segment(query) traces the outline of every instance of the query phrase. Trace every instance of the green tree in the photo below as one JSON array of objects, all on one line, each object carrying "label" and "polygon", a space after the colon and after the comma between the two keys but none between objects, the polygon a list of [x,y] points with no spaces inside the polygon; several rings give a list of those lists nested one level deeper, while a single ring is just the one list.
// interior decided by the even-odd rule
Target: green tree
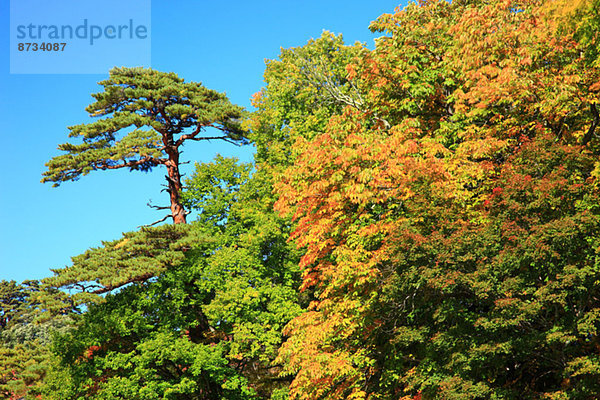
[{"label": "green tree", "polygon": [[[278,377],[281,366],[273,363],[283,338],[280,330],[300,312],[298,254],[287,241],[290,229],[289,224],[273,212],[271,194],[257,177],[249,175],[251,166],[218,156],[213,163],[198,164],[182,195],[182,202],[192,210],[198,211],[198,220],[189,224],[147,228],[85,255],[81,261],[98,257],[98,265],[107,265],[113,258],[118,264],[109,264],[128,273],[137,265],[143,270],[151,271],[152,279],[120,281],[104,299],[96,298],[75,329],[60,337],[53,345],[58,364],[47,380],[45,396],[62,400],[84,397],[103,399],[146,397],[180,399],[235,399],[266,398],[284,393],[290,379]],[[103,291],[97,284],[84,285],[76,279],[89,280],[101,271],[76,262],[73,267],[58,271],[53,284],[88,290],[79,294],[79,301],[90,301],[88,292]],[[179,237],[165,237],[167,232],[178,232]],[[171,260],[157,269],[150,268],[166,260]],[[162,240],[147,235],[155,231]],[[147,251],[148,244],[153,244],[153,250]]]},{"label": "green tree", "polygon": [[13,281],[4,281],[0,282],[0,398],[15,398],[25,396],[33,398],[40,393],[43,381],[50,369],[50,351],[49,346],[53,334],[57,332],[65,332],[74,323],[71,315],[57,315],[52,318],[47,318],[42,321],[38,318],[40,314],[38,296],[40,292],[39,283],[35,281],[27,281],[20,285]]},{"label": "green tree", "polygon": [[[96,101],[85,109],[92,117],[99,118],[93,122],[70,127],[70,138],[81,138],[81,143],[65,143],[58,147],[67,154],[60,155],[49,161],[42,182],[54,182],[55,187],[62,182],[76,180],[92,171],[126,168],[132,170],[149,171],[156,166],[166,166],[167,189],[170,197],[170,216],[176,224],[186,222],[186,214],[179,197],[182,189],[180,166],[181,147],[188,141],[221,140],[237,144],[245,142],[239,123],[243,113],[241,108],[230,103],[225,95],[203,87],[200,83],[186,82],[175,74],[140,68],[115,68],[110,71],[109,79],[101,82],[104,91],[93,95]],[[205,133],[209,127],[221,132],[216,136],[207,136]]]},{"label": "green tree", "polygon": [[250,117],[249,123],[251,139],[257,148],[256,160],[260,168],[277,168],[293,163],[292,145],[299,138],[312,138],[319,133],[324,132],[328,121],[332,115],[341,113],[344,107],[350,105],[356,108],[361,108],[363,104],[363,95],[360,89],[347,78],[347,66],[366,49],[359,42],[351,46],[345,45],[342,36],[325,31],[319,38],[310,40],[306,45],[282,50],[278,59],[268,60],[264,74],[265,87],[254,95],[253,104],[257,109]]}]

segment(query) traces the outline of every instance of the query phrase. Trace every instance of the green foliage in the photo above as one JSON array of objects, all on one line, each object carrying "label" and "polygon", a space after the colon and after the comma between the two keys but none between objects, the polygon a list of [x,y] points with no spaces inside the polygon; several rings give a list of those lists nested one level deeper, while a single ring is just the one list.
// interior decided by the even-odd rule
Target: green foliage
[{"label": "green foliage", "polygon": [[219,334],[210,329],[202,311],[202,306],[210,297],[210,292],[197,290],[192,278],[190,266],[184,271],[173,272],[164,276],[157,283],[137,284],[125,288],[117,294],[107,296],[105,303],[91,307],[76,330],[57,340],[54,350],[61,359],[61,366],[71,381],[70,386],[53,395],[53,389],[46,394],[51,398],[69,399],[84,396],[101,399],[138,397],[143,398],[197,399],[225,398],[230,399],[247,398],[253,393],[224,357],[225,346]]},{"label": "green foliage", "polygon": [[[370,29],[383,33],[373,50],[343,44],[342,37],[326,33],[302,47],[283,50],[279,59],[267,62],[264,87],[253,99],[257,109],[245,123],[257,148],[255,165],[219,156],[211,163],[199,164],[185,187],[169,186],[173,201],[198,214],[196,223],[142,229],[73,258],[73,266],[55,271],[44,292],[7,283],[0,287],[4,364],[0,365],[0,389],[8,393],[43,392],[46,398],[285,399],[595,399],[600,391],[600,166],[597,19],[598,1],[432,0],[413,3],[375,20]],[[216,123],[228,140],[242,140],[238,119],[242,112],[214,92],[157,71],[116,69],[88,111],[107,118],[71,129],[72,135],[85,137],[82,145],[62,145],[70,153],[52,160],[45,181],[72,180],[93,170],[125,167],[147,170],[171,159],[182,140],[200,140],[199,131]],[[45,308],[55,313],[86,303],[88,308],[73,330],[62,332],[53,343],[53,357],[40,358],[13,372],[21,353],[29,354],[45,334],[29,322],[28,290],[48,299]],[[119,141],[116,132],[133,128]],[[73,296],[60,291],[65,288],[78,290]],[[44,388],[35,385],[46,375]]]},{"label": "green foliage", "polygon": [[170,267],[178,266],[185,258],[185,252],[196,246],[206,242],[214,242],[213,238],[188,226],[182,224],[143,228],[139,231],[125,233],[121,239],[109,242],[103,242],[103,246],[91,249],[82,254],[72,258],[73,265],[62,269],[53,270],[56,276],[47,278],[43,281],[47,287],[71,289],[79,289],[81,292],[71,297],[76,303],[99,299],[96,295],[105,293],[131,283],[147,280],[157,276]]},{"label": "green foliage", "polygon": [[42,382],[48,372],[50,355],[48,346],[54,333],[65,332],[74,323],[70,315],[59,315],[44,321],[38,321],[39,309],[38,297],[39,293],[39,284],[35,281],[27,281],[20,285],[13,281],[0,281],[0,398],[16,398],[22,396],[31,398],[40,393]]},{"label": "green foliage", "polygon": [[[174,224],[186,223],[186,215],[179,197],[182,190],[180,167],[181,146],[187,141],[197,141],[217,139],[236,144],[246,143],[241,125],[242,108],[231,104],[225,95],[203,87],[200,83],[190,82],[186,83],[174,73],[165,73],[145,68],[112,68],[108,80],[100,82],[105,91],[91,95],[97,100],[85,109],[93,118],[103,117],[90,123],[70,127],[70,136],[81,139],[80,144],[66,143],[58,147],[66,153],[49,160],[42,182],[53,182],[56,187],[62,182],[76,180],[92,171],[126,168],[148,172],[157,166],[166,166],[167,191],[170,197],[170,207],[157,207],[170,209]],[[207,136],[203,133],[208,129],[220,131],[219,136]]]},{"label": "green foliage", "polygon": [[221,226],[226,223],[231,208],[238,200],[238,194],[241,186],[247,183],[250,177],[251,164],[237,164],[237,160],[233,158],[227,158],[217,155],[213,163],[196,163],[196,168],[193,179],[187,179],[185,185],[186,189],[182,194],[182,202],[186,208],[197,210],[199,214],[198,220],[204,224]]},{"label": "green foliage", "polygon": [[[110,71],[110,79],[100,82],[105,91],[92,95],[96,101],[87,107],[86,111],[97,120],[93,122],[70,127],[69,137],[82,139],[80,144],[64,143],[58,148],[67,153],[56,157],[47,163],[48,171],[44,173],[43,182],[54,182],[55,186],[65,181],[75,180],[91,171],[118,168],[147,171],[168,161],[167,147],[172,146],[178,147],[184,140],[199,140],[203,138],[197,134],[209,127],[221,130],[226,140],[242,140],[238,119],[242,116],[242,109],[229,103],[224,95],[204,87],[200,83],[186,82],[173,73],[165,73],[150,69],[136,68],[115,68]],[[188,137],[184,134],[188,128],[195,130]]]},{"label": "green foliage", "polygon": [[[129,266],[152,272],[153,279],[134,279],[95,304],[91,304],[76,329],[58,338],[53,347],[60,364],[48,381],[45,394],[47,398],[66,399],[88,397],[101,399],[108,398],[233,399],[268,398],[274,390],[280,397],[287,380],[276,377],[281,367],[272,364],[282,340],[281,329],[300,312],[298,290],[297,254],[286,241],[290,229],[283,218],[276,217],[259,178],[249,176],[250,165],[239,165],[235,160],[218,157],[214,163],[197,165],[196,173],[187,181],[188,190],[182,197],[189,206],[199,212],[198,221],[188,225],[177,225],[148,229],[125,235],[125,239],[110,243],[74,259],[74,276],[67,270],[57,271],[57,277],[46,283],[76,285],[100,277],[102,269],[88,268],[97,259],[97,265],[106,266],[111,262],[126,274],[133,275]],[[74,295],[79,301],[85,301],[85,292]],[[161,260],[176,260],[162,265]],[[92,291],[96,288],[92,285],[84,287]]]},{"label": "green foliage", "polygon": [[252,114],[249,122],[251,140],[256,144],[257,150],[256,158],[258,163],[265,162],[272,167],[276,165],[287,165],[293,162],[291,146],[297,138],[312,138],[318,133],[324,131],[330,116],[341,111],[348,104],[362,108],[362,99],[360,91],[347,77],[346,67],[365,50],[359,42],[352,46],[345,45],[342,36],[325,31],[320,38],[312,40],[302,47],[283,49],[278,60],[268,60],[264,76],[266,87],[254,95],[253,104],[258,110]]}]

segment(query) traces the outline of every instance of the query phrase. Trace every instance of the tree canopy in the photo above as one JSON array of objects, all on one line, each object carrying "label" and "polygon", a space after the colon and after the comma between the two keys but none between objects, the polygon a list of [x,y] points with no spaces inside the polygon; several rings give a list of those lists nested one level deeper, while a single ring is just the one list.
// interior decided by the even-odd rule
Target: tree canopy
[{"label": "tree canopy", "polygon": [[[249,165],[219,156],[212,163],[197,164],[195,173],[187,181],[182,197],[184,204],[198,213],[197,221],[184,225],[167,225],[125,234],[123,238],[75,258],[72,268],[56,271],[56,276],[45,280],[47,286],[80,289],[66,301],[88,304],[88,310],[74,329],[54,340],[53,351],[60,361],[47,381],[45,396],[50,399],[115,398],[226,399],[277,398],[285,392],[290,379],[277,377],[282,367],[273,363],[282,340],[281,329],[300,312],[303,301],[297,290],[299,285],[298,255],[288,242],[289,224],[274,212],[260,180],[260,174],[249,177]],[[127,276],[138,276],[146,271],[139,279],[119,280]],[[97,297],[102,292],[112,292],[104,297]],[[98,283],[85,283],[95,278]]]},{"label": "tree canopy", "polygon": [[[185,222],[186,212],[197,217],[193,223],[145,227],[73,257],[73,263],[40,283],[0,283],[0,394],[5,396],[26,395],[52,399],[288,399],[292,400],[567,399],[580,400],[598,398],[600,391],[600,149],[599,0],[424,0],[380,16],[369,28],[380,35],[372,50],[361,44],[345,45],[342,36],[326,32],[302,46],[282,50],[278,59],[266,62],[265,85],[251,100],[255,110],[247,115],[221,95],[171,74],[141,69],[114,69],[88,111],[104,119],[71,128],[71,136],[82,136],[82,143],[60,145],[66,153],[50,161],[43,179],[58,184],[97,169],[167,167],[173,222]],[[257,147],[253,164],[218,155],[212,162],[198,162],[194,174],[183,182],[179,173],[179,147],[186,141],[212,138],[241,143],[250,141]],[[200,135],[208,127],[220,129],[219,136]],[[16,369],[22,354],[31,361]]]},{"label": "tree canopy", "polygon": [[[47,163],[48,170],[43,175],[42,182],[53,182],[56,187],[62,182],[76,180],[92,171],[127,168],[131,170],[149,171],[158,166],[166,166],[167,190],[170,196],[170,207],[158,207],[170,209],[173,223],[186,223],[185,212],[179,198],[182,189],[180,167],[181,147],[188,141],[222,140],[236,144],[244,142],[244,135],[240,125],[243,109],[230,103],[224,94],[208,89],[196,82],[186,82],[175,74],[140,68],[115,68],[110,71],[109,79],[100,82],[105,91],[91,95],[97,100],[85,109],[96,121],[70,127],[69,137],[81,139],[81,143],[64,143],[57,148],[66,153],[55,157]],[[209,128],[217,131],[218,135],[206,135]]]},{"label": "tree canopy", "polygon": [[298,225],[292,236],[306,252],[301,260],[304,288],[314,288],[317,300],[285,329],[289,337],[279,356],[293,378],[291,398],[404,399],[484,399],[592,398],[599,393],[596,339],[599,273],[597,236],[600,222],[597,205],[597,71],[592,65],[596,38],[579,30],[577,18],[590,24],[597,2],[581,2],[575,7],[565,2],[537,1],[431,1],[411,4],[393,14],[383,14],[370,28],[387,34],[377,40],[376,47],[346,68],[358,87],[369,88],[364,97],[367,111],[351,106],[329,120],[326,131],[309,140],[300,141],[299,156],[277,184],[280,211],[293,213]]}]

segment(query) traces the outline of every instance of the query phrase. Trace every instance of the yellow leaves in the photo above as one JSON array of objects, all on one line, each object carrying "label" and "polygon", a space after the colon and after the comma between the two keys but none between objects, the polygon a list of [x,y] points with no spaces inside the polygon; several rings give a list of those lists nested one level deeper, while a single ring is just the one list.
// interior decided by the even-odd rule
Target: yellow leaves
[{"label": "yellow leaves", "polygon": [[547,1],[540,9],[545,22],[555,31],[562,28],[566,28],[574,22],[573,20],[579,12],[592,5],[592,0],[556,0],[552,1]]},{"label": "yellow leaves", "polygon": [[567,344],[573,343],[577,341],[577,337],[573,335],[560,331],[555,331],[547,334],[546,337],[546,342],[551,345],[562,344]]},{"label": "yellow leaves", "polygon": [[351,400],[362,400],[367,399],[367,394],[364,390],[358,389],[354,389],[350,395],[346,397],[346,399]]},{"label": "yellow leaves", "polygon": [[598,186],[600,182],[600,162],[596,162],[594,165],[594,168],[591,174],[591,175],[595,180],[595,185]]},{"label": "yellow leaves", "polygon": [[574,359],[567,364],[565,371],[572,377],[576,377],[585,375],[589,375],[596,376],[600,375],[600,363],[594,358],[586,356],[582,356]]},{"label": "yellow leaves", "polygon": [[129,241],[129,238],[124,238],[118,243],[114,246],[117,249],[121,248],[126,245]]},{"label": "yellow leaves", "polygon": [[507,139],[503,139],[492,137],[485,137],[480,139],[478,138],[461,143],[456,150],[456,156],[460,159],[468,159],[475,160],[489,158],[493,156],[500,151],[504,149],[508,146],[509,142]]},{"label": "yellow leaves", "polygon": [[331,388],[335,388],[334,383],[345,376],[349,384],[360,376],[353,364],[353,355],[347,352],[335,350],[331,344],[332,340],[337,340],[340,333],[344,332],[348,322],[338,315],[331,314],[324,318],[322,312],[310,311],[298,317],[289,324],[285,333],[292,336],[283,346],[276,362],[284,362],[284,369],[283,374],[297,373],[291,387],[291,398],[313,398],[325,393]]}]

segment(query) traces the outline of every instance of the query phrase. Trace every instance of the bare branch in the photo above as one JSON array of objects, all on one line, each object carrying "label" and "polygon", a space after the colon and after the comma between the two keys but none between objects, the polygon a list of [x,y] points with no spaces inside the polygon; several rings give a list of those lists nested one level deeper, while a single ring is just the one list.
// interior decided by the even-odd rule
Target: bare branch
[{"label": "bare branch", "polygon": [[[324,72],[327,68],[326,64],[322,58],[318,60],[319,68],[314,65],[315,61],[309,60],[302,58],[301,61],[303,65],[300,69],[301,73],[311,86],[318,90],[323,89],[329,97],[335,102],[352,107],[361,112],[367,112],[364,100],[357,87],[352,81],[348,81],[350,85],[351,90],[349,94],[344,93],[340,88],[340,84],[335,82],[332,78],[331,74]],[[389,129],[391,126],[388,121],[373,113],[374,119],[380,122],[384,125],[385,129]]]},{"label": "bare branch", "polygon": [[226,136],[222,137],[215,137],[205,138],[207,137],[195,138],[194,138],[190,140],[199,141],[204,140],[219,139],[234,145],[239,147],[240,145],[241,147],[241,143],[235,141]]},{"label": "bare branch", "polygon": [[[165,175],[165,178],[169,183],[173,185],[177,185],[179,183],[174,180],[174,179],[167,175]],[[171,187],[172,186],[169,186],[169,190]]]},{"label": "bare branch", "polygon": [[190,134],[183,135],[176,141],[176,146],[180,146],[184,141],[189,140],[197,141],[208,140],[223,140],[237,145],[238,144],[234,142],[227,136],[221,136],[201,137],[197,137],[196,134],[192,133]]},{"label": "bare branch", "polygon": [[147,201],[147,206],[154,209],[159,210],[170,209],[170,206],[158,206],[151,204],[151,201],[149,201],[148,203]]},{"label": "bare branch", "polygon": [[163,102],[159,100],[158,104],[156,104],[157,108],[158,108],[159,112],[165,121],[166,127],[165,132],[169,131],[169,129],[172,125],[171,123],[171,119],[169,118],[168,117],[164,109],[164,104],[161,103]]},{"label": "bare branch", "polygon": [[106,293],[123,286],[130,283],[136,282],[140,282],[145,281],[155,276],[151,273],[147,273],[136,277],[132,278],[120,284],[107,285],[93,291],[90,293],[97,294],[102,294]]},{"label": "bare branch", "polygon": [[152,223],[151,224],[138,226],[138,228],[145,228],[153,226],[159,223],[163,222],[169,218],[173,218],[174,217],[170,214],[167,215],[161,219],[156,221]]},{"label": "bare branch", "polygon": [[180,147],[185,141],[195,137],[201,132],[204,127],[203,125],[198,124],[193,132],[181,136],[175,143],[175,147]]}]

